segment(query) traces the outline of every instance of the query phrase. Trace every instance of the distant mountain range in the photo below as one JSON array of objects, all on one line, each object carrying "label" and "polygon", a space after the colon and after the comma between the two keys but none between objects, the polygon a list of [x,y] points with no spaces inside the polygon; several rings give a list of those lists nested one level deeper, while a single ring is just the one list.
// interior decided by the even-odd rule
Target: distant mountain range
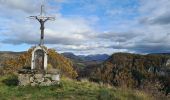
[{"label": "distant mountain range", "polygon": [[90,55],[84,56],[86,55],[76,55],[70,52],[66,52],[61,54],[68,58],[78,61],[104,61],[109,58],[109,55],[105,54],[100,54]]},{"label": "distant mountain range", "polygon": [[[75,61],[79,61],[77,62],[81,61],[85,62],[84,61],[86,62],[93,61],[99,61],[99,62],[107,60],[110,56],[110,55],[105,54],[101,54],[87,55],[75,55],[74,53],[70,52],[65,52],[60,54],[62,54],[62,55]],[[5,58],[13,58],[19,56],[19,55],[24,53],[26,51],[20,52],[6,51],[0,51],[0,60],[4,59]],[[152,54],[157,55],[170,55],[170,53],[152,53],[148,55],[154,55]]]},{"label": "distant mountain range", "polygon": [[[84,61],[103,61],[109,58],[109,55],[105,54],[100,54],[90,55],[84,56],[86,55],[75,55],[74,53],[68,52],[64,52],[66,53],[61,53],[62,55],[73,60]],[[21,52],[17,52],[7,51],[0,51],[0,58],[5,58],[3,57],[8,58],[12,58],[17,56],[25,52],[26,51]]]},{"label": "distant mountain range", "polygon": [[[86,55],[76,55],[70,52],[64,52],[66,53],[62,53],[62,55],[74,61],[75,62],[100,62],[104,61],[109,58],[109,55],[105,54],[101,54],[91,55],[84,56]],[[3,63],[4,60],[13,58],[17,57],[25,52],[26,51],[21,52],[17,52],[7,51],[0,51],[0,65],[2,61]]]}]

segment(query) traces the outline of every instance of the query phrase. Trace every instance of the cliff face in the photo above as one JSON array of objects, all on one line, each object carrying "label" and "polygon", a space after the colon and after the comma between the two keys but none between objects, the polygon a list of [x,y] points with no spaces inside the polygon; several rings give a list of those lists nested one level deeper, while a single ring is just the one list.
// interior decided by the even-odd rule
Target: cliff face
[{"label": "cliff face", "polygon": [[103,64],[104,66],[107,63],[109,63],[113,65],[119,69],[126,67],[130,68],[131,69],[137,69],[141,67],[145,69],[142,70],[146,70],[146,71],[152,68],[155,68],[156,70],[160,70],[168,67],[170,64],[169,65],[170,60],[170,56],[166,55],[158,55],[154,54],[144,55],[135,54],[123,53],[115,53],[117,54],[113,54],[110,58],[106,60]]},{"label": "cliff face", "polygon": [[[115,54],[114,54],[101,65],[100,67],[96,68],[96,69],[91,78],[94,81],[98,81],[98,82],[102,81],[102,82],[111,84],[117,86],[129,87],[138,88],[145,87],[147,82],[149,82],[150,83],[146,85],[153,85],[151,86],[157,85],[154,83],[159,83],[159,85],[162,86],[158,88],[164,88],[166,83],[167,84],[169,83],[170,69],[170,63],[169,65],[170,60],[170,56],[166,55],[153,54],[147,55],[143,55],[124,53],[117,53]],[[170,88],[168,84],[168,86],[166,85],[167,90],[169,90]]]}]

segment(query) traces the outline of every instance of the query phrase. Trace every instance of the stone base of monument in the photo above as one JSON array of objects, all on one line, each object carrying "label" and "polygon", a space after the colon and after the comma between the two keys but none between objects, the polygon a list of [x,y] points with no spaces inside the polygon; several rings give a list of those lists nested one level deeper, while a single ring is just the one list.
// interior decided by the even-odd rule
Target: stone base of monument
[{"label": "stone base of monument", "polygon": [[53,68],[52,66],[52,68],[48,68],[47,65],[48,65],[47,62],[48,55],[47,52],[48,51],[46,47],[44,46],[36,46],[31,50],[33,50],[32,53],[31,66],[29,67],[30,66],[26,67],[22,67],[24,68],[18,71],[19,75],[18,77],[19,83],[20,86],[24,86],[28,85],[33,86],[48,86],[52,85],[59,84],[60,79],[60,75],[58,70]]},{"label": "stone base of monument", "polygon": [[38,72],[35,70],[30,70],[26,69],[28,70],[21,70],[20,69],[18,78],[19,82],[19,85],[22,86],[28,86],[26,85],[35,86],[48,86],[52,85],[59,84],[60,80],[60,75],[61,74],[57,73],[52,72],[54,73],[46,73]]}]

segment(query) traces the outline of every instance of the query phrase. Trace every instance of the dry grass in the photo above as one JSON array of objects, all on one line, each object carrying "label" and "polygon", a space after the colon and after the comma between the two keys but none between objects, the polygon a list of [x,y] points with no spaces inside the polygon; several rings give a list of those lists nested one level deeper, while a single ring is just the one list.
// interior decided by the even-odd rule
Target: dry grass
[{"label": "dry grass", "polygon": [[47,87],[32,87],[28,86],[24,87],[14,86],[16,85],[11,85],[9,86],[2,81],[9,78],[9,76],[4,76],[0,78],[0,100],[12,100],[10,99],[17,100],[57,100],[55,99],[60,100],[152,100],[152,98],[144,93],[142,92],[128,89],[116,88],[111,87],[110,85],[100,84],[90,82],[86,79],[80,82],[66,78],[63,78],[61,81],[60,85],[58,85]]}]

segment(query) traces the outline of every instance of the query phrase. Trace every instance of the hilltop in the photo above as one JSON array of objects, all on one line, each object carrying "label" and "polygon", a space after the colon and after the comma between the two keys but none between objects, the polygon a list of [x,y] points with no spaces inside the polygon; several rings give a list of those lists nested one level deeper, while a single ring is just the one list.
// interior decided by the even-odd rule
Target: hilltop
[{"label": "hilltop", "polygon": [[22,87],[16,86],[16,84],[15,83],[11,83],[11,79],[12,81],[16,80],[16,76],[11,76],[7,75],[9,76],[4,76],[0,78],[0,95],[1,99],[6,100],[12,99],[17,100],[22,100],[20,99],[29,100],[55,100],[53,99],[62,100],[115,100],[113,99],[120,100],[154,100],[153,97],[150,96],[142,92],[135,90],[119,88],[112,87],[108,85],[105,85],[93,83],[86,80],[82,80],[82,82],[80,82],[70,79],[66,78],[62,78],[61,83],[58,85],[51,86],[47,87],[32,87],[28,86],[26,87]]},{"label": "hilltop", "polygon": [[[147,93],[157,97],[157,99],[168,99],[169,97],[170,87],[169,83],[170,81],[169,77],[170,75],[170,55],[168,54],[154,54],[142,55],[138,54],[122,53],[117,53],[113,54],[106,59],[98,61],[94,60],[87,60],[81,59],[84,57],[74,55],[73,53],[69,53],[61,54],[58,53],[54,50],[50,50],[49,48],[49,63],[48,67],[50,67],[54,66],[54,68],[58,68],[64,72],[62,72],[66,77],[72,76],[73,79],[81,80],[86,79],[99,85],[101,83],[108,84],[114,87],[121,88],[125,88],[143,91]],[[19,68],[23,67],[23,64],[29,65],[30,61],[26,62],[27,60],[25,59],[30,59],[30,49],[28,52],[20,53],[16,53],[4,52],[0,54],[1,58],[3,58],[4,54],[7,58],[7,63],[3,64],[5,65],[4,70],[0,70],[3,72],[16,72]],[[21,63],[20,67],[17,67],[19,62],[20,63]],[[97,57],[98,55],[92,55],[94,56]],[[77,85],[77,81],[73,81],[71,82],[76,82]],[[99,55],[101,56],[106,56],[104,55]]]}]

